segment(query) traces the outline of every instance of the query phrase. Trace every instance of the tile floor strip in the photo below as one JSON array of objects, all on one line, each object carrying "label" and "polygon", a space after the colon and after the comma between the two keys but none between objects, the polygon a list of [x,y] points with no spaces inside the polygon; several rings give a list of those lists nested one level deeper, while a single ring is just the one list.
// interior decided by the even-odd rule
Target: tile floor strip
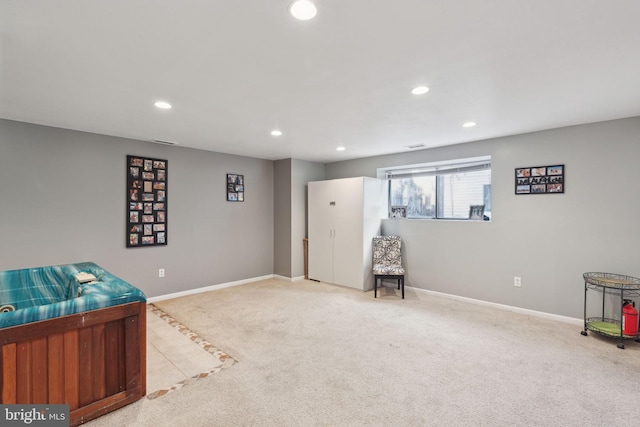
[{"label": "tile floor strip", "polygon": [[224,364],[220,367],[215,368],[209,371],[197,374],[178,383],[166,389],[160,389],[154,392],[147,394],[146,399],[154,399],[165,395],[192,383],[201,378],[205,378],[231,366],[237,361],[205,340],[197,334],[186,327],[156,306],[150,303],[147,306],[150,311],[171,325],[203,349],[211,354]]}]

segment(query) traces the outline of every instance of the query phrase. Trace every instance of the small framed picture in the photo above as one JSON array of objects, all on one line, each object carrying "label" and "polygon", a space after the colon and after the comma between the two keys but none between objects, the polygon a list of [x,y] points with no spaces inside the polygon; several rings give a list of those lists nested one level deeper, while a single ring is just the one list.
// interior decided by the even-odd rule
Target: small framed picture
[{"label": "small framed picture", "polygon": [[546,185],[542,184],[537,184],[539,185],[532,185],[531,190],[532,193],[545,193],[546,191]]},{"label": "small framed picture", "polygon": [[407,218],[407,206],[392,206],[391,209],[391,213],[390,217],[393,218]]},{"label": "small framed picture", "polygon": [[531,168],[531,175],[534,176],[545,176],[546,174],[546,167],[534,167],[536,168]]},{"label": "small framed picture", "polygon": [[240,202],[244,202],[244,194],[245,188],[244,179],[244,175],[237,174],[227,174],[226,184],[227,192],[227,201]]},{"label": "small framed picture", "polygon": [[563,184],[559,183],[560,184],[549,184],[547,187],[547,191],[550,193],[562,193],[563,191]]},{"label": "small framed picture", "polygon": [[471,205],[469,211],[469,215],[468,219],[471,220],[481,221],[484,220],[484,210],[485,206],[483,205]]},{"label": "small framed picture", "polygon": [[547,167],[547,174],[551,176],[554,175],[563,175],[563,165],[560,165],[556,166],[551,166]]}]

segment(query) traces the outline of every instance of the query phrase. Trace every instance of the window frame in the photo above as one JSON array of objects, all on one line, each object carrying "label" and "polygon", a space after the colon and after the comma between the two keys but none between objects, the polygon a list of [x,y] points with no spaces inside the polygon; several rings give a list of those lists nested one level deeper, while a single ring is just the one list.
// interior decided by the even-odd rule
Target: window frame
[{"label": "window frame", "polygon": [[[392,206],[391,181],[394,179],[407,179],[424,176],[431,176],[435,177],[434,205],[434,216],[426,218],[407,218],[415,220],[458,221],[469,221],[469,218],[442,217],[438,217],[439,204],[442,198],[438,191],[440,177],[460,173],[487,170],[491,171],[492,167],[492,160],[490,155],[474,157],[455,159],[443,161],[387,167],[377,168],[377,177],[388,182],[387,188],[388,194],[388,218],[391,218],[391,204]],[[489,204],[491,205],[491,198],[492,176],[489,182],[489,192],[488,190]],[[476,222],[487,222],[491,221],[493,214],[491,208],[489,217],[483,221],[473,221]]]}]

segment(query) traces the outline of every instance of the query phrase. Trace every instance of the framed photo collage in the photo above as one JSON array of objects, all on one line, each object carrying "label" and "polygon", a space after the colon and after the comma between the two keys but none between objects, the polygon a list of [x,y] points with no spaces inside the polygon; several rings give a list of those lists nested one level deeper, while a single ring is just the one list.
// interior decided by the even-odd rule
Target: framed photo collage
[{"label": "framed photo collage", "polygon": [[542,166],[519,168],[515,168],[515,194],[519,195],[526,194],[537,194],[564,193],[565,189],[565,165],[554,165],[552,166]]},{"label": "framed photo collage", "polygon": [[167,198],[168,164],[166,160],[127,155],[127,212],[126,247],[138,247],[167,245]]},{"label": "framed photo collage", "polygon": [[240,202],[244,202],[244,189],[245,185],[244,180],[244,175],[236,174],[227,174],[227,183],[226,181],[227,189],[227,201]]}]

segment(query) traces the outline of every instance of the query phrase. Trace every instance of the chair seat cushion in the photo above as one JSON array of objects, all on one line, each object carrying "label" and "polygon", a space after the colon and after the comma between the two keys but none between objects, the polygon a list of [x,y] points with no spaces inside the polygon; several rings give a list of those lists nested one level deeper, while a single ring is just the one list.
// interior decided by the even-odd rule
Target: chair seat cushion
[{"label": "chair seat cushion", "polygon": [[404,275],[405,271],[403,267],[397,265],[393,265],[375,264],[373,268],[374,275]]}]

